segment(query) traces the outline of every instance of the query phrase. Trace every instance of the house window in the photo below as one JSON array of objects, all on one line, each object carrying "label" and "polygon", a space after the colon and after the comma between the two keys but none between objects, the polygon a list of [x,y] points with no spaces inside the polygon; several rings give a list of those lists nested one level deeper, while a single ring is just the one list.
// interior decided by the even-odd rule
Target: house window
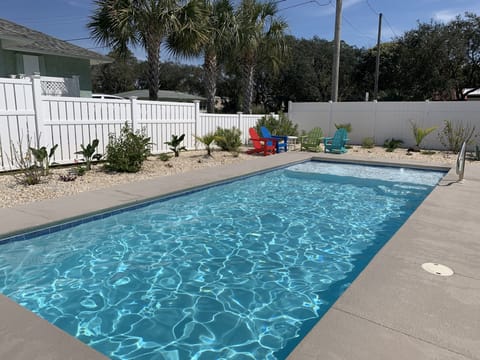
[{"label": "house window", "polygon": [[39,60],[38,56],[27,55],[23,55],[23,60],[24,74],[27,75],[33,75],[35,72],[40,73]]}]

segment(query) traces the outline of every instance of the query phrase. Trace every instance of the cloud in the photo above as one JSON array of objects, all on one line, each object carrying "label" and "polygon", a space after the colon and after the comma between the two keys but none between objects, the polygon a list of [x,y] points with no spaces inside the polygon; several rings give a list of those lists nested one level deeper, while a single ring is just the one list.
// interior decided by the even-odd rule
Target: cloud
[{"label": "cloud", "polygon": [[460,13],[456,10],[450,9],[448,10],[442,10],[438,11],[433,14],[433,19],[440,22],[447,23],[455,19],[455,17]]},{"label": "cloud", "polygon": [[[343,10],[344,10],[353,6],[359,3],[365,1],[363,0],[346,0],[342,5]],[[334,3],[335,3],[335,1],[331,1]]]},{"label": "cloud", "polygon": [[64,2],[70,6],[78,8],[87,9],[89,9],[91,6],[90,2],[81,1],[75,0],[67,0]]}]

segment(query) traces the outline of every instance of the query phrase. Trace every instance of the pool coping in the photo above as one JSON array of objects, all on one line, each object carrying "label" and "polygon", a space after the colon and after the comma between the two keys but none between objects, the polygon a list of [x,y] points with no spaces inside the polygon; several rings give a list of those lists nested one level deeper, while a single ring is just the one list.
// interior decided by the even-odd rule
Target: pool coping
[{"label": "pool coping", "polygon": [[[446,192],[450,207],[448,214],[459,210],[451,207],[452,193],[460,193],[460,204],[453,204],[464,211],[476,212],[472,205],[465,209],[465,201],[480,200],[480,190],[476,190],[480,181],[480,168],[476,167],[474,172],[467,166],[464,185],[455,183],[454,171],[450,170],[442,182],[450,185],[436,188],[388,243],[291,354],[287,359],[385,359],[404,359],[406,354],[422,354],[421,359],[445,358],[445,353],[453,359],[479,359],[472,354],[480,354],[480,340],[464,340],[459,347],[447,340],[453,336],[449,331],[421,332],[422,324],[431,325],[431,317],[444,320],[445,316],[422,317],[415,313],[414,326],[409,327],[385,315],[387,304],[395,304],[392,294],[373,291],[366,293],[365,289],[378,289],[378,273],[387,274],[379,283],[392,282],[388,288],[394,293],[395,283],[402,288],[402,305],[409,304],[409,299],[415,296],[419,281],[434,294],[439,292],[438,283],[442,284],[446,293],[458,290],[457,278],[462,280],[461,289],[480,289],[479,271],[469,271],[469,264],[454,264],[461,271],[450,278],[438,279],[420,269],[419,260],[413,261],[411,250],[402,244],[413,234],[420,232],[424,242],[430,241],[425,227],[447,226],[448,220],[458,226],[461,220],[452,216],[442,216],[440,224],[434,222],[436,212],[442,213],[445,203],[442,199],[442,193]],[[88,214],[98,214],[108,210],[141,203],[146,200],[167,195],[174,195],[186,190],[220,182],[310,159],[360,163],[373,163],[378,165],[422,167],[422,163],[398,161],[381,162],[344,155],[336,155],[290,152],[267,157],[261,157],[238,164],[198,170],[187,173],[115,186],[110,188],[8,208],[0,208],[0,236],[13,235],[25,229],[35,230],[48,224],[57,224],[65,219],[74,220]],[[50,359],[104,359],[107,358],[57,328],[4,297],[0,295],[0,313],[8,315],[9,321],[0,322],[0,358],[19,359],[44,357]],[[457,324],[454,314],[445,318],[462,334],[468,329],[480,332],[479,317],[461,317],[461,324]],[[470,261],[473,255],[467,251],[468,246],[464,244],[455,247],[459,254],[444,249],[444,241],[438,241],[443,247],[433,251],[449,260],[456,257]],[[385,261],[392,261],[415,279],[417,285],[410,290],[403,278],[397,279]],[[467,303],[470,309],[480,305],[480,300],[477,295],[467,301],[464,297],[448,298],[453,303],[448,306],[442,303],[441,310],[452,309]],[[480,228],[472,219],[473,215],[469,217],[462,217],[469,222],[462,228],[462,233],[469,234],[471,239]],[[385,340],[390,346],[369,344],[368,334]],[[432,169],[450,168],[444,164],[423,164]],[[372,296],[375,300],[377,311],[368,307]],[[408,319],[408,314],[400,311],[396,316]],[[474,247],[474,255],[480,255],[479,249]],[[433,303],[441,300],[431,297]],[[440,257],[428,260],[440,261]],[[477,264],[472,270],[480,270]],[[392,346],[399,349],[391,352]],[[441,238],[437,233],[434,240]],[[380,301],[383,295],[385,302]]]}]

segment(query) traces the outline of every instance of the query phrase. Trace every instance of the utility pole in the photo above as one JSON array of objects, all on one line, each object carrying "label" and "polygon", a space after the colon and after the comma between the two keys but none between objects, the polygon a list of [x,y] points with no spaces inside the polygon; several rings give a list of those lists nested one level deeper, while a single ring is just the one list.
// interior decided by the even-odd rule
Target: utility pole
[{"label": "utility pole", "polygon": [[377,42],[377,46],[376,63],[375,72],[374,93],[374,100],[378,100],[378,88],[379,76],[380,56],[380,49],[381,37],[382,17],[382,13],[379,13],[378,35]]},{"label": "utility pole", "polygon": [[339,73],[340,55],[340,51],[341,39],[340,41],[341,33],[341,22],[342,4],[342,0],[336,0],[336,15],[335,22],[334,45],[333,61],[332,76],[332,94],[331,98],[332,102],[337,102],[338,98],[338,85]]}]

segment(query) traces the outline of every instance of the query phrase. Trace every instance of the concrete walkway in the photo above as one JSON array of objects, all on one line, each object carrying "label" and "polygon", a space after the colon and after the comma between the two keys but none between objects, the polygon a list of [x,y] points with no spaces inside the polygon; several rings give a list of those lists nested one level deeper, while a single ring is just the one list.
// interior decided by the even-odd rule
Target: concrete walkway
[{"label": "concrete walkway", "polygon": [[[480,198],[480,166],[467,166],[464,184],[454,183],[454,175],[450,173],[379,253],[351,286],[293,352],[288,359],[356,359],[480,359],[480,235],[480,223],[477,219],[476,205]],[[0,210],[0,237],[27,229],[31,229],[134,203],[176,192],[311,158],[312,154],[295,152],[290,152],[237,164],[129,184],[53,200],[49,200]],[[0,296],[0,359],[18,360],[31,359],[84,359],[99,360],[105,357],[4,297]],[[425,262],[439,262],[454,268],[455,276],[439,277],[424,272],[419,265]],[[328,156],[321,154],[320,158],[348,160],[348,155]]]}]

